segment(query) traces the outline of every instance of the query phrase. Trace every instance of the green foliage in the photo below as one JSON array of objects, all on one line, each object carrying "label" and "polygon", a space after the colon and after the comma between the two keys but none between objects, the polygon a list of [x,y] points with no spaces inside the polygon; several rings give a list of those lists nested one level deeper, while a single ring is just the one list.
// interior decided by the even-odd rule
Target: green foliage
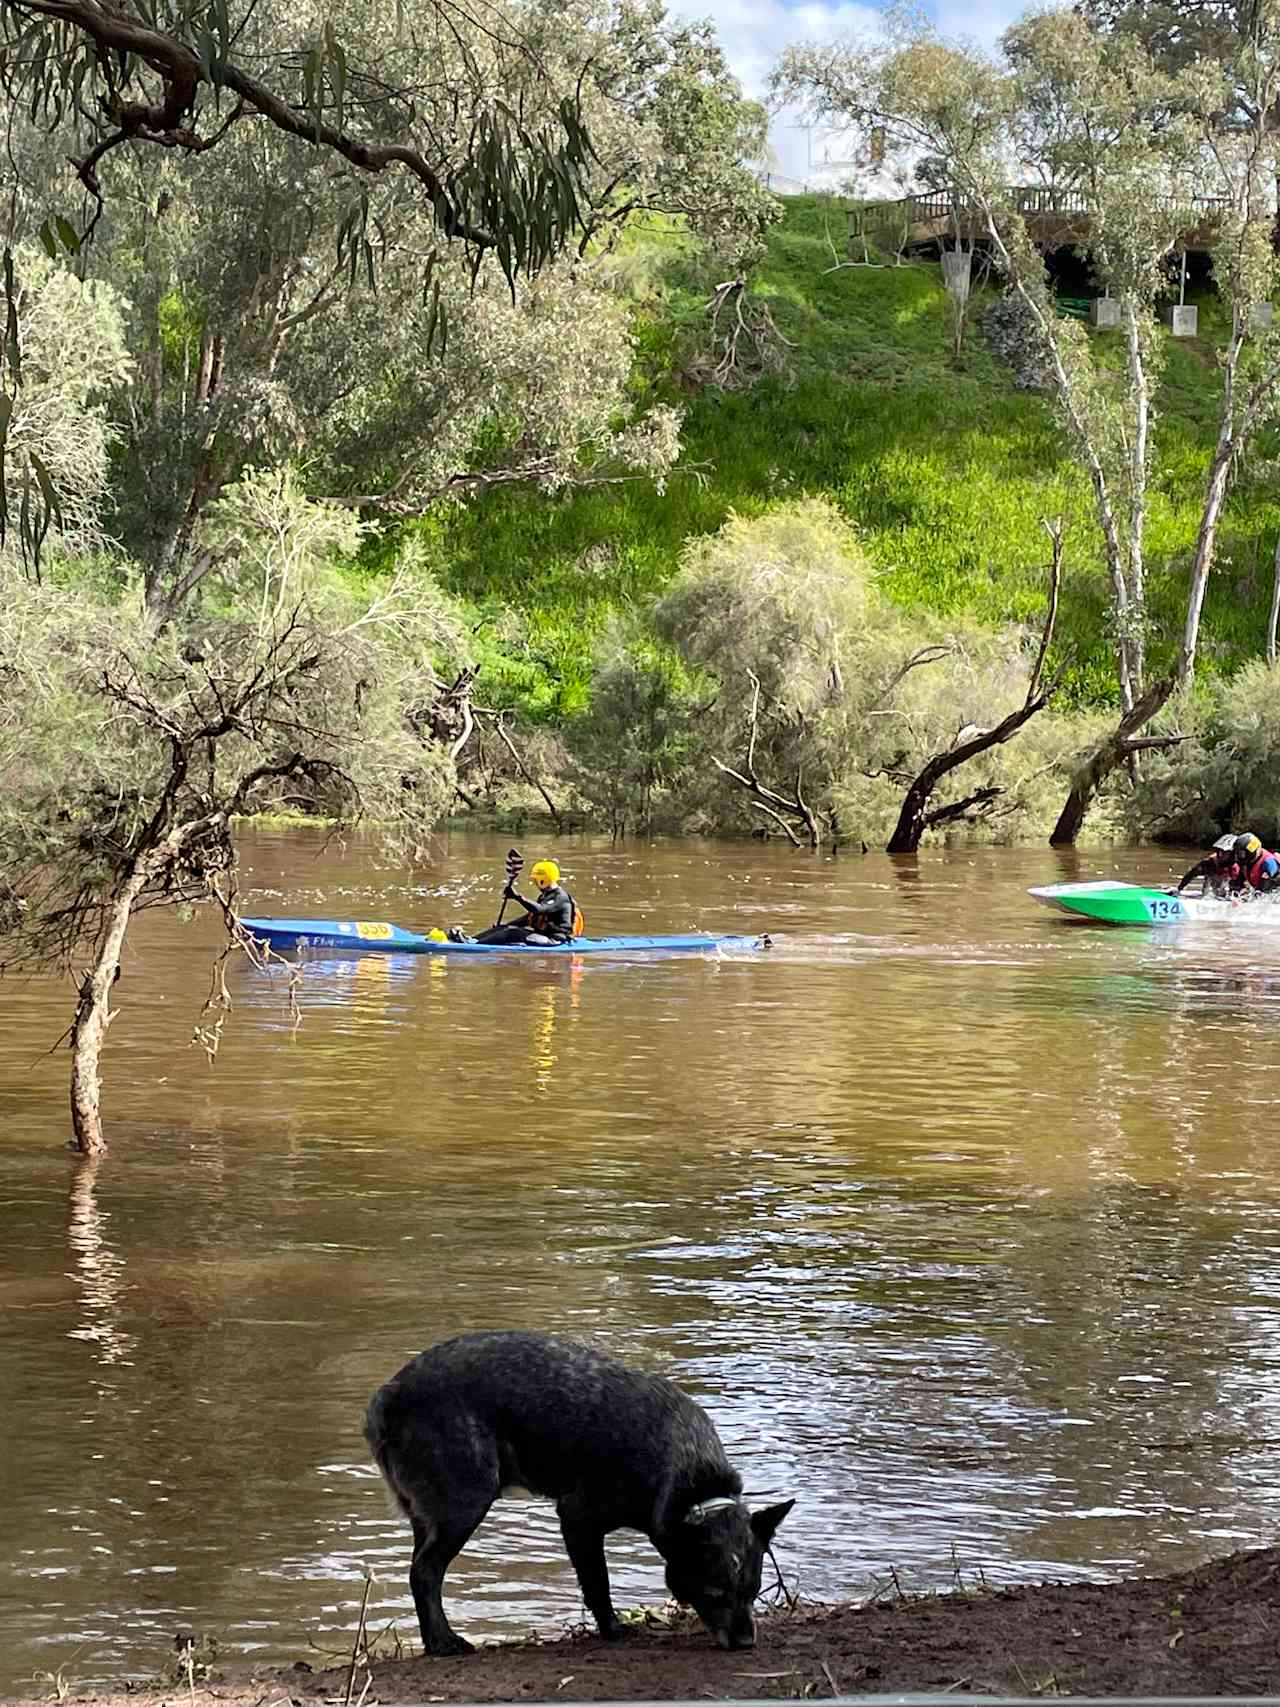
[{"label": "green foliage", "polygon": [[[0,60],[16,115],[1,171],[14,229],[76,235],[33,188],[43,178],[53,196],[69,193],[68,152],[95,204],[93,242],[73,242],[78,267],[106,280],[126,298],[133,383],[117,386],[111,528],[142,569],[154,619],[172,620],[200,580],[193,542],[202,512],[247,470],[305,458],[310,491],[400,516],[490,487],[527,481],[547,491],[635,472],[661,481],[677,452],[678,410],[629,389],[633,352],[626,306],[609,282],[629,222],[655,220],[713,266],[747,264],[778,207],[741,162],[762,144],[763,112],[743,98],[709,26],[673,23],[653,0],[513,0],[479,21],[431,0],[399,0],[393,15],[340,0],[318,22],[275,0],[237,10],[193,0],[153,21],[158,39],[145,63],[107,50],[118,19],[76,6],[59,25],[30,22],[21,53]],[[201,62],[196,88],[173,89],[174,67],[193,46]],[[182,99],[142,120],[144,89]],[[66,97],[105,83],[103,104]],[[15,20],[0,7],[0,37]]]},{"label": "green foliage", "polygon": [[[934,264],[827,272],[843,233],[843,208],[833,197],[789,200],[783,222],[771,231],[756,284],[794,348],[790,384],[766,381],[743,395],[708,390],[684,402],[683,453],[662,496],[641,484],[566,495],[552,504],[526,493],[494,492],[474,505],[417,525],[437,575],[457,595],[512,633],[521,676],[485,674],[481,693],[555,721],[581,705],[600,637],[614,610],[642,608],[670,584],[686,539],[715,531],[730,512],[752,517],[779,501],[808,493],[829,496],[852,523],[885,592],[899,605],[991,625],[1034,621],[1044,606],[1044,515],[1065,517],[1068,562],[1059,636],[1071,662],[1065,693],[1075,705],[1111,703],[1115,695],[1108,584],[1087,481],[1044,400],[1016,390],[1007,371],[974,335],[959,371],[950,363],[941,280]],[[1223,327],[1207,317],[1199,341],[1162,341],[1169,352],[1157,396],[1161,428],[1147,530],[1152,668],[1170,663],[1220,394],[1216,354]],[[1265,628],[1267,586],[1255,572],[1260,532],[1267,552],[1278,520],[1267,481],[1245,477],[1231,495],[1206,604],[1206,668],[1224,670],[1258,649]],[[657,385],[675,387],[665,302],[650,302],[640,339],[659,369]],[[1109,355],[1115,335],[1090,334],[1095,347]],[[671,312],[692,316],[691,299],[677,295]]]},{"label": "green foliage", "polygon": [[[112,435],[107,416],[110,394],[131,375],[132,363],[126,347],[122,301],[109,285],[83,282],[65,265],[28,246],[16,255],[16,322],[22,353],[23,380],[8,418],[4,459],[16,505],[30,505],[29,495],[46,479],[56,494],[51,529],[43,544],[55,555],[89,555],[105,544],[102,512],[106,498]],[[12,553],[19,548],[12,529],[7,546]]]},{"label": "green foliage", "polygon": [[[638,631],[610,638],[587,712],[569,727],[575,779],[584,798],[614,826],[714,831],[776,830],[777,795],[807,803],[833,836],[882,843],[895,822],[904,792],[928,759],[1023,704],[1031,665],[1024,632],[903,612],[886,600],[852,529],[828,502],[784,502],[757,518],[731,517],[716,534],[688,543],[680,571],[655,609],[654,624],[685,669]],[[1042,713],[1016,741],[986,753],[958,774],[948,800],[987,786],[1002,791],[982,818],[983,833],[1011,838],[1048,827],[1072,765],[1097,730],[1098,718]],[[743,781],[776,791],[772,799]]]},{"label": "green foliage", "polygon": [[1229,677],[1217,680],[1179,705],[1174,725],[1186,739],[1167,752],[1151,756],[1136,787],[1123,801],[1124,826],[1131,832],[1181,842],[1207,842],[1230,829],[1253,830],[1272,848],[1280,836],[1280,677],[1263,660],[1255,659]]},{"label": "green foliage", "polygon": [[572,719],[566,732],[569,756],[568,776],[589,812],[605,823],[613,834],[649,834],[687,828],[695,805],[688,795],[691,786],[705,792],[706,780],[695,773],[698,697],[677,657],[642,630],[630,634],[612,628],[605,636],[593,680],[589,708]]},{"label": "green foliage", "polygon": [[868,621],[869,590],[867,568],[848,525],[825,503],[812,500],[781,505],[754,519],[732,516],[715,535],[691,540],[684,550],[681,574],[656,610],[656,626],[677,646],[691,667],[713,672],[723,684],[749,672],[769,701],[783,701],[800,717],[814,716],[838,689],[844,649],[851,635]]},{"label": "green foliage", "polygon": [[[615,610],[642,608],[670,583],[685,539],[717,529],[730,511],[749,516],[790,495],[826,494],[854,524],[883,589],[897,604],[990,624],[1036,621],[1043,607],[1045,548],[1041,517],[1061,514],[1067,523],[1066,579],[1058,634],[1070,662],[1066,701],[1082,707],[1116,702],[1110,594],[1087,481],[1044,399],[1015,390],[1008,372],[973,334],[959,371],[949,361],[939,269],[931,264],[829,271],[844,239],[844,209],[838,197],[789,198],[783,221],[771,231],[756,284],[794,345],[790,386],[770,381],[732,398],[713,389],[684,401],[683,452],[662,497],[640,485],[567,495],[553,503],[505,491],[426,525],[429,560],[450,590],[513,634],[519,673],[485,674],[480,697],[526,707],[534,718],[556,720],[583,703],[600,635]],[[1221,395],[1218,353],[1228,326],[1213,298],[1200,292],[1201,334],[1193,341],[1158,336],[1166,352],[1155,399],[1160,421],[1147,520],[1149,664],[1156,671],[1172,664]],[[1280,519],[1269,474],[1243,467],[1229,496],[1206,598],[1202,669],[1229,672],[1261,648],[1266,625],[1269,559]],[[697,302],[683,294],[650,302],[640,336],[661,387],[674,385],[669,312],[692,320]],[[1118,359],[1116,334],[1090,334],[1091,345],[1108,359]]]},{"label": "green foliage", "polygon": [[406,564],[393,582],[358,591],[333,573],[332,552],[346,545],[359,524],[306,502],[281,476],[259,476],[227,495],[209,522],[223,557],[222,586],[238,593],[221,611],[211,589],[199,621],[155,635],[136,586],[122,594],[88,583],[28,582],[13,565],[1,565],[0,648],[5,687],[0,716],[0,961],[63,960],[99,937],[107,909],[135,876],[142,885],[131,907],[228,894],[235,867],[229,829],[233,815],[292,804],[344,821],[370,820],[403,853],[413,855],[453,795],[454,766],[443,748],[418,732],[437,664],[462,641],[455,614],[426,577]]}]

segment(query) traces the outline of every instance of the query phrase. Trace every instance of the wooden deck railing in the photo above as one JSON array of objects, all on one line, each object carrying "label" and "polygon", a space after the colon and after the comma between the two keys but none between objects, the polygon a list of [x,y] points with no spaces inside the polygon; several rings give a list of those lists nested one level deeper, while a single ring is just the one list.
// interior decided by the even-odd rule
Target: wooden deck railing
[{"label": "wooden deck railing", "polygon": [[[947,191],[918,193],[892,201],[868,204],[850,211],[851,230],[890,226],[899,230],[949,219],[964,225],[982,217],[978,204],[955,197]],[[1011,186],[1008,192],[1017,212],[1025,216],[1070,218],[1090,215],[1093,207],[1084,192],[1037,186]],[[1168,209],[1182,206],[1208,224],[1220,216],[1229,204],[1226,197],[1198,196],[1181,201],[1171,195],[1158,198],[1157,205]]]}]

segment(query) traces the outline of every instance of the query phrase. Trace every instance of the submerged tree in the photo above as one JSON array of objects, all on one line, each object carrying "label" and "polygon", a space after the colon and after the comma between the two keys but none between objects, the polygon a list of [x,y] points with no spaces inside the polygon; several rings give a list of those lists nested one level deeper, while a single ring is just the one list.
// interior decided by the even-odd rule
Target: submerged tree
[{"label": "submerged tree", "polygon": [[907,789],[897,821],[886,847],[889,853],[915,853],[926,831],[961,822],[974,822],[972,815],[993,805],[1005,792],[1002,787],[988,782],[963,797],[940,806],[933,805],[933,796],[944,778],[1013,739],[1029,721],[1046,708],[1061,683],[1063,671],[1050,675],[1046,667],[1054,636],[1059,603],[1063,561],[1063,534],[1060,522],[1046,524],[1053,548],[1046,615],[1022,704],[1014,706],[997,723],[984,727],[971,724],[956,730],[945,747],[929,755]]},{"label": "submerged tree", "polygon": [[[369,819],[411,856],[452,794],[452,766],[445,752],[420,740],[412,714],[453,631],[444,601],[431,585],[406,575],[373,598],[355,599],[326,569],[335,547],[354,545],[360,525],[336,512],[321,512],[281,486],[229,495],[219,516],[222,573],[242,572],[259,593],[246,619],[208,615],[184,634],[154,635],[136,598],[121,604],[29,580],[5,564],[0,627],[0,965],[6,972],[57,967],[74,974],[79,996],[69,1035],[72,1054],[71,1113],[77,1146],[88,1155],[104,1150],[99,1064],[128,925],[143,908],[199,901],[215,903],[226,924],[230,946],[252,947],[236,921],[234,819],[284,799],[296,798],[342,822]],[[271,537],[272,547],[250,563],[243,542]],[[210,1005],[226,1000],[219,975]],[[266,507],[275,526],[269,537],[261,527]]]},{"label": "submerged tree", "polygon": [[[1017,630],[995,632],[896,609],[877,591],[868,562],[847,522],[826,503],[809,500],[780,506],[759,518],[732,517],[716,535],[689,544],[681,571],[656,609],[655,622],[695,679],[683,698],[689,737],[678,750],[683,766],[711,768],[735,791],[748,821],[783,832],[796,846],[876,838],[897,852],[914,850],[928,830],[995,822],[1022,809],[1023,793],[1003,750],[1042,710],[1056,681],[1045,669],[1052,624],[1033,642]],[[970,779],[962,797],[935,803],[938,786],[963,766]]]},{"label": "submerged tree", "polygon": [[[1194,673],[1204,598],[1232,470],[1280,398],[1280,336],[1259,329],[1255,308],[1271,299],[1278,278],[1271,242],[1277,141],[1267,118],[1280,94],[1280,5],[1262,0],[1224,58],[1168,70],[1128,31],[1103,32],[1076,10],[1033,15],[1005,37],[1006,61],[998,65],[973,49],[950,46],[915,22],[885,46],[793,49],[779,68],[779,87],[846,124],[883,126],[904,146],[940,163],[968,218],[980,231],[1036,336],[1059,415],[1087,472],[1110,585],[1121,715],[1111,733],[1078,765],[1052,840],[1071,843],[1105,778],[1140,751],[1171,738],[1143,732]],[[1217,442],[1203,485],[1198,530],[1187,571],[1181,633],[1151,636],[1147,528],[1155,422],[1153,402],[1163,348],[1156,322],[1157,302],[1167,289],[1167,264],[1186,234],[1209,218],[1214,222],[1214,276],[1231,321],[1221,358]],[[1097,279],[1118,305],[1123,356],[1118,366],[1103,358],[1081,327],[1057,316],[1045,269],[1011,180],[1028,165],[1056,199],[1068,192],[1088,205],[1088,243]],[[1153,677],[1147,659],[1153,637],[1167,661]]]}]

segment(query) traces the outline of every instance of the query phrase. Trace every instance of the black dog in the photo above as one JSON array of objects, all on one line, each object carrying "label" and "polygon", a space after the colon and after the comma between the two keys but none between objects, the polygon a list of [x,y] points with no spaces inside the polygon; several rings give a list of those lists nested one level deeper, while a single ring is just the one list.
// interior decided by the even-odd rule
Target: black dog
[{"label": "black dog", "polygon": [[742,1648],[755,1643],[752,1605],[759,1592],[764,1551],[794,1500],[751,1513],[741,1498],[741,1484],[706,1413],[668,1380],[636,1371],[574,1342],[536,1333],[498,1332],[458,1336],[421,1353],[372,1397],[364,1429],[380,1469],[412,1525],[414,1541],[410,1580],[425,1650],[438,1655],[472,1651],[447,1622],[441,1599],[445,1571],[502,1492],[520,1488],[553,1498],[586,1605],[606,1640],[623,1634],[612,1605],[603,1543],[606,1534],[624,1526],[647,1534],[667,1563],[667,1583],[674,1598],[693,1607],[722,1648]]}]

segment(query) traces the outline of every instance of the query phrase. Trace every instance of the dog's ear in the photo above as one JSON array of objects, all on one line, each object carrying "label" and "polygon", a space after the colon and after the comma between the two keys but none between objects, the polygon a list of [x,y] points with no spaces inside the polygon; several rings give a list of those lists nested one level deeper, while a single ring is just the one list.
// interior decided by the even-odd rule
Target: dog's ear
[{"label": "dog's ear", "polygon": [[781,1503],[752,1513],[750,1523],[763,1548],[769,1546],[778,1527],[796,1503],[794,1498]]}]

